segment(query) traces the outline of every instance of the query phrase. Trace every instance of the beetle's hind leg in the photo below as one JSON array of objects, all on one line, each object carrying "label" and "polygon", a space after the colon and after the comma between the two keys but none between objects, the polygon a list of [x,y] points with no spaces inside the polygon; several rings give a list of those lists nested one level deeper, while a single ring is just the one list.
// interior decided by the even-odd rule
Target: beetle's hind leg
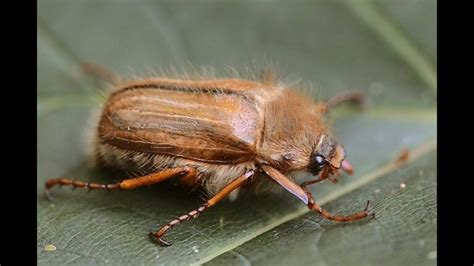
[{"label": "beetle's hind leg", "polygon": [[188,221],[199,216],[200,213],[209,208],[213,206],[219,202],[227,196],[233,191],[238,188],[242,185],[250,178],[255,174],[254,170],[250,170],[233,180],[232,182],[227,185],[200,207],[185,214],[169,222],[154,233],[152,232],[149,234],[152,239],[156,241],[160,244],[164,246],[170,246],[171,244],[165,240],[163,238],[167,231],[179,224],[185,221]]},{"label": "beetle's hind leg", "polygon": [[91,190],[126,190],[133,189],[138,187],[151,185],[156,184],[174,177],[188,178],[196,175],[196,171],[193,167],[186,166],[180,167],[167,169],[162,171],[139,177],[124,180],[118,183],[108,184],[103,184],[84,182],[66,178],[60,178],[50,179],[45,182],[45,194],[48,199],[53,200],[50,194],[50,190],[53,186],[58,185],[62,186],[64,185],[71,186],[75,188],[83,188]]}]

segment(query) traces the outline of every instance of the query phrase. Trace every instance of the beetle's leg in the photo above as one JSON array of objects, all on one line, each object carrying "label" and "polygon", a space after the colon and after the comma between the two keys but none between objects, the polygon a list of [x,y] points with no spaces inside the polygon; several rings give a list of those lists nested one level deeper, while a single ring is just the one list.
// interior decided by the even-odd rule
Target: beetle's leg
[{"label": "beetle's leg", "polygon": [[353,91],[345,91],[340,93],[339,93],[329,99],[326,103],[327,109],[329,110],[338,105],[344,103],[349,102],[354,103],[361,106],[364,104],[364,96],[361,92]]},{"label": "beetle's leg", "polygon": [[342,222],[353,221],[361,219],[366,217],[369,215],[368,210],[369,204],[369,200],[364,210],[360,212],[347,216],[337,216],[330,213],[323,209],[314,201],[313,196],[306,188],[296,185],[293,181],[289,179],[277,170],[267,165],[263,165],[262,170],[271,178],[278,183],[284,188],[302,201],[311,209],[316,211],[321,214],[324,218],[338,221]]},{"label": "beetle's leg", "polygon": [[[340,172],[336,171],[332,171],[327,168],[321,174],[318,179],[307,181],[299,185],[303,188],[310,185],[320,182],[326,179],[327,179],[333,183],[337,183],[340,176]],[[354,170],[351,164],[346,160],[344,160],[341,167],[347,174],[351,175],[353,174]]]},{"label": "beetle's leg", "polygon": [[[338,176],[331,176],[329,173],[329,169],[325,169],[321,174],[318,179],[311,180],[304,182],[300,185],[301,187],[302,188],[306,190],[305,188],[310,185],[318,183],[326,179],[330,180],[333,183],[337,183],[338,181]],[[340,174],[336,172],[335,174],[338,175]]]},{"label": "beetle's leg", "polygon": [[170,246],[171,244],[165,240],[163,238],[167,231],[179,224],[185,221],[188,221],[199,216],[200,213],[216,204],[227,196],[233,191],[238,188],[254,175],[254,170],[250,170],[241,176],[235,179],[221,190],[204,204],[200,207],[185,214],[169,222],[154,233],[150,231],[150,237],[159,243],[164,246]]},{"label": "beetle's leg", "polygon": [[359,220],[365,218],[370,215],[372,216],[376,215],[374,213],[370,214],[369,214],[368,210],[370,202],[371,201],[367,201],[366,205],[363,211],[358,212],[351,215],[345,216],[334,215],[325,210],[319,205],[315,202],[312,193],[307,190],[304,188],[307,194],[309,199],[307,204],[308,208],[317,212],[323,216],[324,218],[341,222],[346,222]]},{"label": "beetle's leg", "polygon": [[308,204],[308,196],[305,190],[301,187],[288,178],[276,169],[268,165],[262,165],[261,168],[265,174],[289,192],[298,198],[306,204]]},{"label": "beetle's leg", "polygon": [[67,185],[72,186],[75,188],[85,188],[91,190],[126,190],[133,189],[138,187],[156,184],[174,177],[190,178],[188,177],[196,175],[196,171],[193,167],[183,166],[185,167],[172,168],[168,169],[155,173],[139,177],[124,180],[118,183],[112,184],[103,184],[84,182],[71,179],[63,178],[50,179],[46,181],[45,186],[45,194],[48,199],[52,201],[52,198],[49,191],[52,186],[59,185]]},{"label": "beetle's leg", "polygon": [[82,62],[81,64],[81,68],[84,73],[93,77],[99,80],[101,80],[109,83],[113,85],[119,84],[122,80],[122,77],[108,69],[104,66],[94,63],[88,62]]},{"label": "beetle's leg", "polygon": [[317,179],[304,182],[300,185],[304,190],[306,187],[307,186],[318,183],[324,180],[325,179],[319,178]]},{"label": "beetle's leg", "polygon": [[[317,179],[311,180],[304,182],[300,185],[303,189],[304,188],[307,186],[318,183],[326,179],[327,179],[333,183],[337,183],[338,181],[338,177],[340,176],[327,176],[325,177],[321,177]],[[335,174],[339,175],[341,174],[337,173]]]},{"label": "beetle's leg", "polygon": [[[300,186],[304,189],[308,186],[313,184],[318,183],[326,179],[329,179],[332,183],[336,183],[338,182],[337,177],[331,177],[330,172],[330,171],[327,167],[320,175],[318,179],[307,181],[301,184]],[[338,174],[337,172],[336,174]]]},{"label": "beetle's leg", "polygon": [[325,102],[318,102],[316,107],[318,111],[323,112],[321,113],[326,113],[328,112],[335,107],[343,103],[350,102],[356,104],[361,107],[363,107],[365,98],[363,94],[361,92],[353,91],[345,91],[340,93],[339,93],[329,99]]}]

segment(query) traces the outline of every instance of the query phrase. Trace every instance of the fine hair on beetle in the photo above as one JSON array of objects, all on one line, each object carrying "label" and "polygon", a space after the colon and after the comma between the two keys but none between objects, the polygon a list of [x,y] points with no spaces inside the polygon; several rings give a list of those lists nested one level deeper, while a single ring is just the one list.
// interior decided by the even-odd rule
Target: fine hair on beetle
[{"label": "fine hair on beetle", "polygon": [[[198,68],[191,65],[179,69],[172,67],[145,70],[146,74],[140,75],[132,72],[128,77],[120,77],[121,80],[105,81],[109,84],[102,91],[103,99],[102,106],[109,96],[118,89],[113,83],[130,81],[145,82],[149,79],[143,77],[154,77],[181,80],[206,81],[219,80],[225,78],[262,82],[271,86],[278,86],[279,90],[295,90],[306,98],[318,98],[320,90],[316,90],[311,83],[282,77],[274,65],[268,64],[261,66],[252,64],[240,69],[230,66],[226,67],[221,75],[214,67],[207,66]],[[159,170],[161,166],[169,166],[175,164],[180,164],[175,156],[157,156],[152,153],[136,152],[124,149],[104,150],[99,148],[97,132],[101,114],[100,109],[92,113],[92,117],[89,121],[86,140],[88,145],[87,153],[93,166],[101,166],[105,164],[99,160],[108,154],[115,154],[120,164],[126,157],[134,159],[123,161],[128,163],[123,168],[129,177],[146,175],[150,172]],[[217,165],[213,170],[219,178],[210,179],[205,186],[189,187],[193,189],[200,189],[201,193],[208,197],[216,193],[219,188],[241,172],[243,167],[254,167],[245,163],[237,165]],[[260,182],[256,182],[252,190],[236,190],[227,197],[232,201],[236,199],[238,195],[247,192],[251,194],[261,194],[266,193],[279,194],[285,190],[276,183],[262,178]],[[207,94],[219,97],[223,92],[218,88],[208,91],[200,89],[193,90],[177,87],[176,90],[192,94]],[[294,180],[301,182],[308,177],[306,173],[299,171],[289,173]],[[294,103],[295,99],[290,98],[284,101],[289,105],[298,108],[298,103]],[[214,166],[205,165],[206,169]],[[183,184],[178,180],[177,185]]]},{"label": "fine hair on beetle", "polygon": [[[82,188],[106,190],[125,190],[156,184],[168,180],[173,180],[192,189],[200,188],[206,191],[208,200],[201,206],[169,222],[158,231],[150,234],[152,239],[165,246],[170,244],[162,237],[173,227],[198,216],[204,211],[226,198],[234,200],[244,193],[269,193],[287,191],[313,210],[328,219],[342,222],[359,220],[368,216],[368,201],[363,211],[347,216],[333,215],[317,204],[307,186],[327,179],[335,183],[342,170],[350,174],[354,171],[347,159],[345,150],[326,125],[325,114],[334,107],[344,102],[362,103],[362,94],[355,92],[345,92],[332,97],[327,101],[313,101],[308,89],[298,90],[298,84],[285,82],[268,66],[260,71],[245,69],[246,78],[237,70],[231,69],[231,77],[218,77],[212,69],[207,68],[199,74],[195,73],[178,75],[175,69],[160,75],[153,73],[150,78],[124,78],[112,73],[97,65],[90,64],[85,66],[88,72],[108,81],[111,85],[101,110],[95,118],[94,123],[91,149],[96,165],[116,168],[129,173],[130,177],[118,183],[104,184],[90,183],[64,178],[49,179],[46,183],[46,193],[49,198],[49,189],[56,185],[69,185]],[[305,177],[311,180],[301,183]]]},{"label": "fine hair on beetle", "polygon": [[[272,62],[261,66],[254,63],[241,68],[227,66],[220,71],[211,66],[197,67],[190,65],[182,66],[178,69],[174,67],[165,68],[161,67],[145,69],[145,74],[138,74],[133,69],[129,69],[129,74],[121,76],[111,72],[100,65],[89,63],[85,64],[86,74],[95,76],[107,84],[100,91],[102,102],[98,102],[98,106],[103,106],[110,94],[117,90],[115,84],[125,82],[129,80],[146,82],[147,78],[142,77],[152,77],[182,80],[217,80],[225,78],[256,81],[278,87],[282,90],[288,89],[296,91],[308,99],[319,98],[320,89],[312,83],[295,78],[283,77],[280,72]],[[103,154],[116,154],[118,161],[125,158],[134,158],[130,160],[122,160],[128,163],[120,168],[125,172],[124,176],[130,177],[147,175],[150,171],[160,170],[158,166],[179,164],[174,156],[161,156],[157,157],[153,154],[120,149],[108,150],[98,149],[97,129],[102,111],[98,109],[91,113],[84,139],[88,161],[92,167],[100,167],[105,165],[100,160]],[[216,193],[217,189],[241,172],[241,168],[248,166],[245,164],[234,166],[218,165],[215,170],[218,177],[231,176],[222,178],[210,179],[205,186],[182,186],[193,191],[197,189],[204,199]],[[269,193],[282,196],[285,190],[278,184],[267,179],[261,179],[255,181],[251,190],[236,190],[229,195],[228,200],[235,201],[239,196]],[[299,183],[308,178],[308,174],[302,171],[288,172],[292,179]],[[204,93],[218,96],[221,92],[217,87],[215,91],[189,90],[180,87],[176,89],[188,93]],[[288,99],[288,105],[292,107],[292,99]],[[175,185],[183,185],[178,180]],[[325,130],[331,130],[328,126]]]}]

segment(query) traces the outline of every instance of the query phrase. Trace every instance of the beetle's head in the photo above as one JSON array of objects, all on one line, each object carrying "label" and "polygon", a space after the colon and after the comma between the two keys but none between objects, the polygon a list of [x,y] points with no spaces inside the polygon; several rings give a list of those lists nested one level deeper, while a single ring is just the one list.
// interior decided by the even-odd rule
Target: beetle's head
[{"label": "beetle's head", "polygon": [[343,170],[349,174],[352,174],[353,170],[352,166],[349,162],[345,161],[345,156],[346,156],[344,148],[338,143],[334,139],[327,135],[321,135],[318,143],[310,157],[308,167],[309,172],[316,176],[321,172],[321,179],[323,179],[330,175],[336,174],[339,169]]}]

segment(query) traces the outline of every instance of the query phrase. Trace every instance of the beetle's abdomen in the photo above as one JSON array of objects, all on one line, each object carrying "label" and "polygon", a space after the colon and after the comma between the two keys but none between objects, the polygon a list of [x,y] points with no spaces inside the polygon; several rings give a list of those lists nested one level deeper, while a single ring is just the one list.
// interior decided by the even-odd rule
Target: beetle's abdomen
[{"label": "beetle's abdomen", "polygon": [[260,126],[262,122],[254,102],[238,92],[209,92],[198,88],[195,90],[189,89],[149,87],[143,86],[122,89],[112,94],[105,105],[99,126],[99,141],[126,150],[176,156],[197,161],[215,163],[237,163],[251,160],[255,156],[257,139],[261,133]]}]

